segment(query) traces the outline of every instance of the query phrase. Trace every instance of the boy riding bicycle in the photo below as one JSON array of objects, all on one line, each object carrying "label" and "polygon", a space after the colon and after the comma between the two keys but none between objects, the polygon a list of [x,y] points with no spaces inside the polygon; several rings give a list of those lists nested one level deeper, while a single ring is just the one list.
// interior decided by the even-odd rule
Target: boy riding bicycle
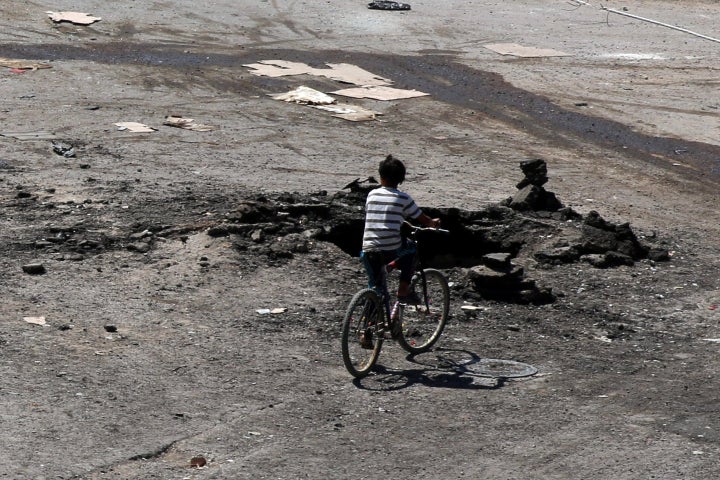
[{"label": "boy riding bicycle", "polygon": [[366,199],[366,214],[361,257],[368,275],[370,289],[379,286],[382,278],[382,270],[386,264],[394,259],[399,258],[400,279],[397,294],[399,303],[414,304],[421,303],[416,293],[410,291],[410,283],[413,274],[414,258],[416,251],[413,242],[401,236],[401,226],[406,219],[415,220],[427,227],[437,228],[440,224],[440,218],[431,218],[422,212],[410,195],[397,189],[404,180],[406,172],[404,164],[389,154],[379,165],[380,187],[371,191]]}]

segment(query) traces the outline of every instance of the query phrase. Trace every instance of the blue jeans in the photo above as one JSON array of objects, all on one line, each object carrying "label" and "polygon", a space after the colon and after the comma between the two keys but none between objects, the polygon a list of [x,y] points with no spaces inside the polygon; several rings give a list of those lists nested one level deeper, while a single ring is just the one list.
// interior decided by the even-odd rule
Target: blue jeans
[{"label": "blue jeans", "polygon": [[408,239],[403,239],[403,246],[397,250],[377,251],[362,251],[360,255],[367,273],[369,282],[368,287],[374,289],[379,288],[382,281],[382,269],[391,261],[397,259],[397,267],[400,271],[400,280],[410,282],[414,272],[415,255],[417,251],[415,243]]}]

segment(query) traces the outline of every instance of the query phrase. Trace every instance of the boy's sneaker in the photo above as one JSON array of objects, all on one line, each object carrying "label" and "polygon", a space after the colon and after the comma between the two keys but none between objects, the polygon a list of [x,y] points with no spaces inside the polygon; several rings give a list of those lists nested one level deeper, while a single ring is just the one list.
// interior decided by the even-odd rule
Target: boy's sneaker
[{"label": "boy's sneaker", "polygon": [[398,302],[402,304],[411,305],[418,305],[423,303],[423,301],[414,290],[407,295],[403,296],[398,296]]},{"label": "boy's sneaker", "polygon": [[373,338],[373,332],[371,328],[367,328],[360,334],[359,341],[361,348],[371,350],[374,348]]}]

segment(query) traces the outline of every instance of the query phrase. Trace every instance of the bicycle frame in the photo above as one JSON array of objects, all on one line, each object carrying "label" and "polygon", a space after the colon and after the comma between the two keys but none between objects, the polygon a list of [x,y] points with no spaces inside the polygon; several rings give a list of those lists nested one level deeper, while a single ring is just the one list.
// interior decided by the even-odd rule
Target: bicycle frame
[{"label": "bicycle frame", "polygon": [[[342,348],[343,360],[348,371],[357,378],[363,378],[374,367],[385,339],[392,339],[398,342],[403,349],[412,354],[423,353],[431,348],[441,335],[447,320],[449,309],[449,291],[447,281],[440,271],[430,268],[424,268],[418,245],[414,252],[404,251],[396,258],[386,264],[380,263],[379,274],[371,289],[366,288],[359,291],[354,295],[348,307],[343,321],[342,338]],[[422,294],[422,301],[417,304],[413,301],[406,303],[391,299],[391,294],[388,290],[388,281],[389,273],[398,268],[399,259],[406,259],[405,255],[412,255],[412,262],[415,271],[411,281],[411,292]],[[412,227],[409,237],[415,239],[415,233],[425,229]]]},{"label": "bicycle frame", "polygon": [[[396,300],[392,308],[390,306],[390,295],[387,286],[388,274],[397,268],[397,263],[401,257],[397,257],[385,265],[382,271],[380,285],[375,287],[382,299],[388,325],[391,326],[396,319],[400,312],[402,305]],[[414,253],[413,268],[415,275],[420,275],[423,292],[422,298],[425,300],[425,308],[429,309],[430,307],[427,303],[427,287],[423,263],[420,254],[420,248],[419,243],[415,239],[417,232],[425,230],[439,231],[445,233],[450,233],[446,230],[416,227],[406,222],[405,223],[408,227],[412,229],[408,236],[414,243],[417,249]]]}]

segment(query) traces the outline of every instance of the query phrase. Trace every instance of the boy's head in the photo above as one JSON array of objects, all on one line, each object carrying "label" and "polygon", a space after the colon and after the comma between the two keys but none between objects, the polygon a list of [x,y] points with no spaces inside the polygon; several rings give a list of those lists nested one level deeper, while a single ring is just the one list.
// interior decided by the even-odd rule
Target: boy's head
[{"label": "boy's head", "polygon": [[379,165],[379,174],[381,178],[381,182],[386,186],[395,188],[404,181],[406,172],[404,164],[399,160],[390,155],[388,155]]}]

